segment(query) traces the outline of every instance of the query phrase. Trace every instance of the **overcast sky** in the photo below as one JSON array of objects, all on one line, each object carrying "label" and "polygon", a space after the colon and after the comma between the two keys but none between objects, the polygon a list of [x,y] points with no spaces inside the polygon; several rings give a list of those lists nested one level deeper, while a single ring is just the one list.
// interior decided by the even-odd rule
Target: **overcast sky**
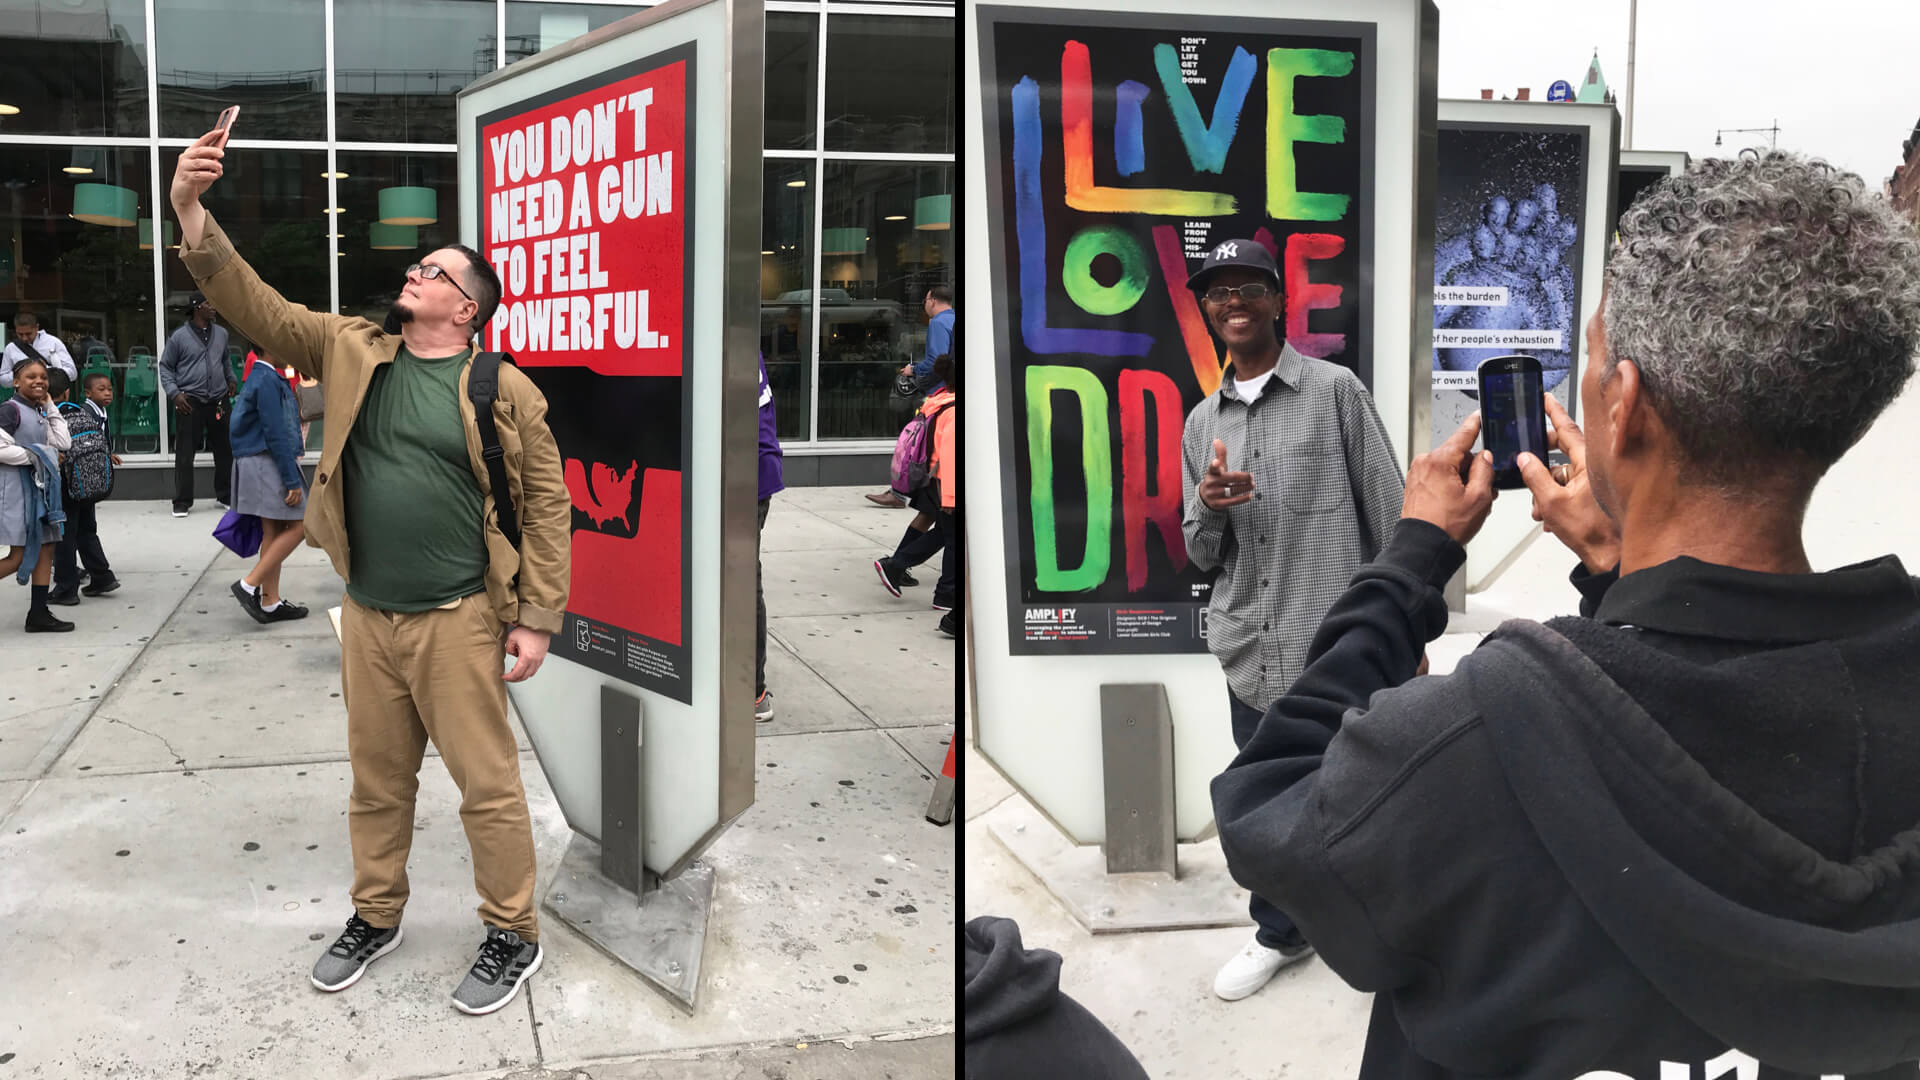
[{"label": "overcast sky", "polygon": [[[1890,0],[1821,0],[1811,3],[1776,0],[1640,0],[1633,149],[1687,151],[1696,157],[1734,154],[1743,146],[1767,144],[1767,134],[1724,135],[1725,145],[1714,147],[1715,128],[1766,128],[1778,120],[1780,146],[1815,155],[1862,175],[1876,191],[1900,162],[1900,146],[1920,118],[1920,4]],[[1496,98],[1528,85],[1538,100],[1556,78],[1579,85],[1595,48],[1625,117],[1629,0],[1435,0],[1441,11],[1439,91],[1441,97],[1478,97],[1480,88],[1494,87]]]}]

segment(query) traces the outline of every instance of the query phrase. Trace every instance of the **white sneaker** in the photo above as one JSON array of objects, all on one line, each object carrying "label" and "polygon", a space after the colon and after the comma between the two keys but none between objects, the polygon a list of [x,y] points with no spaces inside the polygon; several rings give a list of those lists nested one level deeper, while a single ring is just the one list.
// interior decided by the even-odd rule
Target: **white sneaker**
[{"label": "white sneaker", "polygon": [[1213,988],[1215,994],[1224,1000],[1235,1001],[1249,996],[1259,990],[1283,967],[1311,956],[1314,951],[1311,945],[1305,945],[1296,950],[1281,950],[1271,949],[1259,943],[1256,936],[1221,968],[1216,976]]}]

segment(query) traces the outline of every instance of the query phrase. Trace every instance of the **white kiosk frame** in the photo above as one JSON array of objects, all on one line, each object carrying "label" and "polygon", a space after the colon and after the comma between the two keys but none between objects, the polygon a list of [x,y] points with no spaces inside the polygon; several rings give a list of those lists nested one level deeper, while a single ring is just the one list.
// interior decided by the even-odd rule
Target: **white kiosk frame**
[{"label": "white kiosk frame", "polygon": [[[512,699],[575,837],[545,899],[546,908],[689,1011],[696,1003],[714,870],[697,859],[754,801],[755,580],[728,569],[754,565],[757,548],[757,348],[763,111],[764,6],[756,0],[671,0],[479,79],[458,95],[461,236],[484,255],[488,238],[480,235],[479,124],[529,103],[616,81],[608,73],[672,52],[692,58],[685,126],[696,147],[685,164],[684,195],[691,197],[683,323],[690,344],[680,373],[690,396],[684,417],[683,573],[689,576],[687,702],[553,655],[535,678],[512,688]],[[596,583],[574,580],[575,593]]]},{"label": "white kiosk frame", "polygon": [[[1606,257],[1610,250],[1620,123],[1613,105],[1449,99],[1438,102],[1438,126],[1509,127],[1522,131],[1576,128],[1586,133],[1585,204],[1581,209],[1580,265],[1582,286],[1572,328],[1574,363],[1568,378],[1574,388],[1585,369],[1586,351],[1584,329],[1589,318],[1598,310]],[[1542,530],[1531,518],[1531,504],[1524,492],[1507,492],[1494,506],[1479,535],[1468,546],[1464,573],[1468,594],[1488,588]],[[1573,393],[1575,420],[1579,421],[1585,404]],[[1426,447],[1436,441],[1435,432],[1423,432]],[[1424,289],[1431,298],[1433,285],[1430,274]]]},{"label": "white kiosk frame", "polygon": [[[1057,832],[1069,847],[1107,842],[1106,804],[1123,793],[1106,792],[1103,776],[1102,688],[1157,683],[1152,723],[1166,724],[1172,795],[1167,835],[1183,842],[1206,840],[1213,824],[1208,782],[1233,757],[1226,681],[1210,654],[1012,655],[1010,639],[1002,459],[1019,433],[1000,430],[1001,368],[994,360],[1009,282],[997,277],[989,234],[1003,226],[989,219],[987,142],[987,125],[997,123],[996,87],[983,85],[985,61],[979,5],[965,7],[963,99],[969,103],[964,211],[969,222],[961,313],[970,355],[966,443],[967,520],[972,606],[969,675],[976,745],[1053,825],[1023,832]],[[1422,179],[1432,173],[1438,14],[1430,0],[1298,0],[1271,14],[1225,0],[1198,0],[1173,12],[1151,0],[1112,0],[1092,10],[1041,0],[1001,0],[1001,9],[1033,9],[1035,21],[1097,26],[1105,15],[1152,18],[1188,33],[1206,33],[1210,20],[1279,20],[1349,27],[1373,37],[1372,121],[1364,143],[1373,161],[1371,263],[1372,310],[1361,315],[1372,341],[1372,392],[1403,468],[1414,449],[1424,449],[1429,418],[1432,201]],[[1092,930],[1134,928],[1111,906],[1073,901],[1068,905]],[[1066,853],[1073,861],[1098,865],[1098,854],[1085,846]],[[1042,855],[1016,852],[1032,866]]]}]

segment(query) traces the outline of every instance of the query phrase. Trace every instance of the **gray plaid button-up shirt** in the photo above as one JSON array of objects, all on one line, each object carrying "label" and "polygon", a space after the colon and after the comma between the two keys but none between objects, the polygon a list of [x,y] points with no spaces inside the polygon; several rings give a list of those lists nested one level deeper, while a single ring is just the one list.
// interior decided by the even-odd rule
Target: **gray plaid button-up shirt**
[{"label": "gray plaid button-up shirt", "polygon": [[[1390,540],[1402,506],[1405,480],[1372,399],[1358,377],[1341,366],[1305,356],[1287,345],[1265,390],[1250,406],[1239,398],[1231,376],[1188,416],[1183,437],[1184,536],[1189,557],[1202,569],[1221,568],[1212,588],[1207,621],[1207,644],[1222,667],[1234,696],[1262,711],[1287,690],[1303,669],[1308,647],[1322,620],[1358,568],[1371,560]],[[1197,487],[1212,459],[1214,439],[1225,442],[1227,469],[1253,474],[1255,499],[1223,512],[1204,506]]]}]

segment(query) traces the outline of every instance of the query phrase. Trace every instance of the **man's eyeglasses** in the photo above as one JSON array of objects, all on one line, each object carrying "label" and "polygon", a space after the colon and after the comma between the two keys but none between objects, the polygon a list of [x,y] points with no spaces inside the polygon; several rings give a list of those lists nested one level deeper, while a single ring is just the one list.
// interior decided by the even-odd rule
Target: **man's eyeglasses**
[{"label": "man's eyeglasses", "polygon": [[1208,289],[1204,295],[1205,299],[1214,304],[1223,304],[1236,294],[1246,302],[1255,302],[1265,299],[1275,291],[1267,284],[1255,282],[1236,287],[1216,286]]},{"label": "man's eyeglasses", "polygon": [[428,281],[439,279],[443,279],[453,286],[465,299],[474,300],[459,284],[450,271],[443,267],[436,264],[422,263],[415,263],[408,267],[406,273],[409,277],[417,272],[421,278]]}]

